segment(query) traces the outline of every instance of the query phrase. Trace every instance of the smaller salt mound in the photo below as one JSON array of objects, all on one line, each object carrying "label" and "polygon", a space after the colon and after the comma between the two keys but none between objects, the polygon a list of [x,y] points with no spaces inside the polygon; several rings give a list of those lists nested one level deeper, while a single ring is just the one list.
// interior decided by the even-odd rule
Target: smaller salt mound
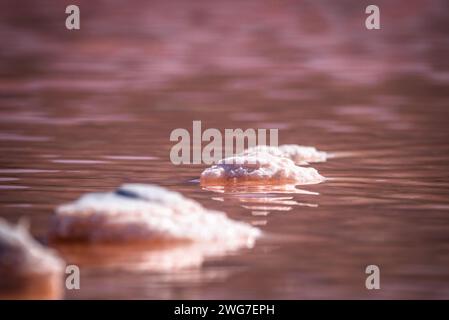
[{"label": "smaller salt mound", "polygon": [[290,158],[294,163],[299,164],[304,164],[318,162],[325,162],[328,156],[326,152],[318,151],[315,147],[295,145],[293,144],[288,144],[286,145],[282,145],[278,147],[263,145],[256,146],[248,149],[243,152],[242,155],[254,155],[258,153],[268,153],[274,156]]},{"label": "smaller salt mound", "polygon": [[199,178],[203,186],[214,185],[219,185],[236,183],[241,184],[310,184],[322,182],[324,179],[315,168],[307,168],[296,166],[294,162],[288,158],[275,156],[268,153],[259,152],[254,154],[231,157],[220,160],[217,164],[204,170]]},{"label": "smaller salt mound", "polygon": [[53,251],[42,246],[32,238],[27,229],[24,225],[12,226],[0,218],[0,297],[5,298],[26,298],[37,299],[58,298],[61,294],[63,271],[64,273],[64,263]]},{"label": "smaller salt mound", "polygon": [[125,184],[114,192],[87,194],[76,201],[57,208],[51,233],[52,238],[62,240],[76,240],[96,242],[151,241],[173,241],[226,242],[229,246],[252,245],[256,237],[260,235],[260,230],[245,223],[233,221],[222,212],[207,210],[195,201],[183,197],[180,193],[174,192],[158,186],[138,184]]}]

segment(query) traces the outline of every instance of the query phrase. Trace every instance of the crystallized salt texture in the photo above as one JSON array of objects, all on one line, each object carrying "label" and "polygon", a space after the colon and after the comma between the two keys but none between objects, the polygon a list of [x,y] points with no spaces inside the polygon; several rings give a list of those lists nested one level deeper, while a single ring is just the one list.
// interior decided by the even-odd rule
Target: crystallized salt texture
[{"label": "crystallized salt texture", "polygon": [[294,162],[288,158],[276,156],[268,153],[258,152],[253,154],[236,156],[227,158],[221,160],[215,165],[203,171],[200,177],[201,184],[204,186],[213,185],[219,185],[236,183],[241,184],[310,184],[322,182],[324,179],[315,168],[307,168],[296,166]]},{"label": "crystallized salt texture", "polygon": [[307,146],[302,146],[291,144],[282,145],[278,148],[284,155],[289,158],[296,163],[300,164],[305,162],[309,163],[322,162],[326,161],[327,157],[327,153],[322,151],[318,151],[315,147]]},{"label": "crystallized salt texture", "polygon": [[64,270],[64,262],[51,250],[42,246],[31,237],[26,227],[20,224],[16,226],[11,225],[0,218],[0,297],[11,298],[58,298],[61,292],[62,282],[62,278]]},{"label": "crystallized salt texture", "polygon": [[318,162],[322,162],[326,161],[327,157],[327,153],[322,151],[318,151],[315,147],[295,145],[293,144],[288,144],[286,145],[282,145],[278,147],[272,146],[261,145],[250,148],[246,150],[241,154],[246,155],[250,155],[260,153],[268,153],[274,156],[285,157],[290,159],[297,164],[304,164]]},{"label": "crystallized salt texture", "polygon": [[230,246],[251,245],[261,231],[245,223],[233,221],[222,212],[208,210],[195,201],[185,198],[180,194],[155,185],[132,184],[125,184],[114,192],[88,194],[71,203],[63,205],[57,208],[51,233],[52,238],[62,240],[73,240],[109,242],[138,241],[193,241],[226,242]]}]

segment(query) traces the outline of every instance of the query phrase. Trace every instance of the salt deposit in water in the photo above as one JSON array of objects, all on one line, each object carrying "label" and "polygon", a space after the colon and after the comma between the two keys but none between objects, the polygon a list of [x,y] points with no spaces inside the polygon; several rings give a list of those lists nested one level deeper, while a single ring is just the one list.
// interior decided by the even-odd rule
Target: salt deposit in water
[{"label": "salt deposit in water", "polygon": [[312,184],[324,181],[324,177],[321,176],[316,169],[297,166],[293,161],[287,158],[273,155],[269,153],[258,152],[245,155],[240,155],[223,159],[211,167],[203,171],[200,177],[200,181],[203,186],[213,185],[234,184],[246,184],[250,185],[255,184]]},{"label": "salt deposit in water", "polygon": [[320,162],[325,162],[329,155],[325,152],[317,150],[315,147],[307,146],[303,146],[292,144],[288,144],[277,147],[273,146],[261,145],[246,149],[241,155],[254,155],[260,153],[268,153],[274,156],[290,158],[295,164],[304,164]]},{"label": "salt deposit in water", "polygon": [[64,262],[54,252],[35,241],[29,233],[27,228],[22,224],[15,226],[8,223],[4,220],[0,218],[0,299],[46,299],[59,298],[62,294],[62,285],[64,270]]},{"label": "salt deposit in water", "polygon": [[205,209],[202,205],[195,201],[186,198],[180,194],[155,185],[131,184],[126,184],[113,192],[87,194],[74,202],[60,206],[56,211],[50,236],[54,240],[64,240],[98,242],[111,242],[120,243],[134,241],[164,242],[169,241],[205,242],[226,243],[227,247],[251,246],[256,238],[260,235],[260,230],[245,223],[231,220],[222,212]]}]

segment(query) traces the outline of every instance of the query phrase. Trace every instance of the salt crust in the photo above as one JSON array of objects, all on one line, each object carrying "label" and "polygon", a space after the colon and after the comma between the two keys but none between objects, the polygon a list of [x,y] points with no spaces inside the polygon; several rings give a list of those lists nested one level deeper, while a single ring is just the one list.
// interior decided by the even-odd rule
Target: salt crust
[{"label": "salt crust", "polygon": [[87,194],[74,202],[60,206],[56,211],[51,232],[51,238],[58,240],[76,240],[94,242],[158,241],[225,242],[228,247],[251,246],[254,241],[260,234],[260,230],[245,223],[231,220],[222,212],[205,209],[202,205],[177,193],[155,185],[133,184],[125,184],[113,192]]},{"label": "salt crust", "polygon": [[200,177],[200,181],[203,186],[214,185],[219,185],[232,183],[247,184],[312,184],[321,182],[325,179],[320,175],[316,169],[297,166],[293,161],[288,158],[274,155],[269,153],[261,152],[256,152],[245,155],[240,155],[223,159],[211,167],[204,170]]},{"label": "salt crust", "polygon": [[12,225],[0,218],[0,299],[49,299],[60,298],[62,294],[62,284],[65,265],[64,261],[50,249],[43,246],[33,239],[29,232],[27,227],[22,223],[18,225]]},{"label": "salt crust", "polygon": [[4,272],[27,273],[48,273],[59,272],[63,270],[64,262],[50,249],[46,248],[33,239],[29,233],[27,227],[21,224],[15,226],[8,223],[4,220],[0,218],[0,273]]},{"label": "salt crust", "polygon": [[307,146],[303,146],[292,144],[286,144],[278,147],[272,146],[261,145],[250,148],[244,151],[241,155],[250,155],[260,153],[268,153],[274,156],[283,157],[288,158],[298,165],[309,164],[307,163],[325,162],[328,156],[326,152],[318,151],[315,147]]}]

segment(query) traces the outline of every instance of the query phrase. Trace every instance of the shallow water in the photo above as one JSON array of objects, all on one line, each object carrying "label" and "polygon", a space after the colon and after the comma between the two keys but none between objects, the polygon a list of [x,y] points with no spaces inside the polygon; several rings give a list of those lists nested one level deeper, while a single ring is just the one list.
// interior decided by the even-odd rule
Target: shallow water
[{"label": "shallow water", "polygon": [[[373,33],[361,28],[364,6],[355,2],[308,1],[279,4],[270,1],[234,2],[197,1],[193,4],[136,1],[132,6],[100,1],[96,6],[82,0],[82,29],[77,33],[62,30],[64,6],[16,6],[13,1],[5,1],[0,27],[5,49],[0,54],[0,216],[12,221],[28,217],[33,234],[45,243],[49,218],[57,205],[74,200],[86,192],[111,190],[126,182],[154,183],[166,186],[202,203],[205,207],[227,212],[230,217],[257,225],[266,234],[253,248],[207,259],[201,266],[167,272],[111,269],[85,260],[81,272],[81,291],[66,291],[67,299],[96,298],[214,299],[219,298],[449,298],[449,97],[448,30],[444,20],[449,10],[444,1],[381,1],[383,30]],[[326,162],[311,165],[329,180],[317,185],[298,186],[298,190],[220,190],[202,189],[197,180],[205,165],[174,166],[169,159],[171,130],[179,128],[191,129],[193,120],[201,120],[204,128],[279,128],[279,142],[310,145],[337,155]],[[373,263],[381,268],[381,290],[366,290],[364,268]]]}]

